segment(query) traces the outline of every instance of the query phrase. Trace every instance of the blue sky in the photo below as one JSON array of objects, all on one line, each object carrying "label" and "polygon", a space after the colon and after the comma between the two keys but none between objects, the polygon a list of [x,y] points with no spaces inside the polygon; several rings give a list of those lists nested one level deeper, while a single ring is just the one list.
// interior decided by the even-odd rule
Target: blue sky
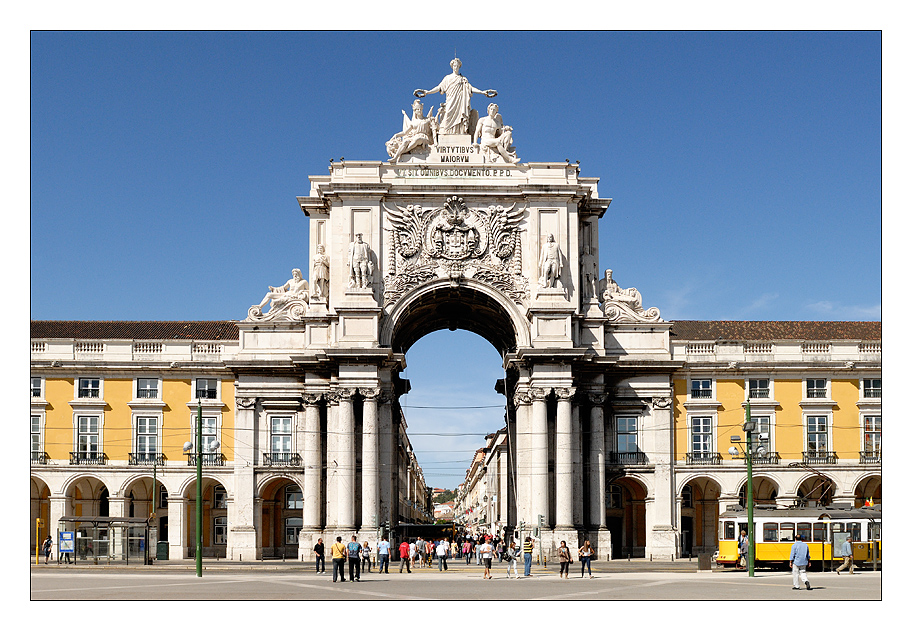
[{"label": "blue sky", "polygon": [[[433,88],[447,72],[454,50],[463,62],[462,72],[477,88],[498,90],[496,99],[522,161],[579,161],[583,177],[600,177],[599,194],[614,199],[600,226],[601,268],[611,267],[620,286],[637,286],[647,307],[658,306],[664,319],[880,320],[881,316],[882,198],[881,36],[880,32],[508,32],[411,32],[32,32],[30,40],[30,268],[31,319],[242,319],[270,284],[285,282],[292,267],[308,268],[308,224],[294,197],[309,194],[309,175],[326,175],[330,158],[385,160],[384,142],[399,129],[415,88]],[[492,389],[502,369],[495,349],[473,334],[440,332],[422,339],[407,356],[412,392],[404,401],[412,440],[431,485],[454,487],[483,436],[502,425],[503,401]],[[475,109],[483,109],[488,99],[474,98]],[[469,410],[426,409],[462,405]],[[441,368],[439,354],[453,359]]]}]

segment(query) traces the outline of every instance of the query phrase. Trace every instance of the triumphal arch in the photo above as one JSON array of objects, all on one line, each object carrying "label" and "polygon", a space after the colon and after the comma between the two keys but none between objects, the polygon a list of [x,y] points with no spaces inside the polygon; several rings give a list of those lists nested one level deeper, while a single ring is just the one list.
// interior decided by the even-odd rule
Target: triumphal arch
[{"label": "triumphal arch", "polygon": [[[310,192],[297,198],[310,223],[309,250],[300,252],[310,283],[295,269],[286,285],[271,288],[240,324],[240,348],[233,366],[237,379],[237,429],[253,434],[247,458],[239,451],[233,535],[237,553],[257,550],[255,525],[257,486],[264,483],[254,476],[256,439],[266,440],[269,414],[297,410],[303,415],[303,545],[316,537],[359,532],[372,538],[379,524],[396,523],[405,468],[397,456],[401,432],[398,399],[409,386],[400,376],[409,347],[426,334],[445,328],[471,330],[491,342],[504,359],[509,452],[508,523],[544,524],[543,545],[565,538],[572,545],[584,536],[607,550],[606,487],[610,482],[608,424],[613,416],[629,411],[649,420],[641,449],[654,455],[644,481],[647,554],[673,556],[678,542],[673,517],[670,328],[655,308],[645,309],[638,290],[619,286],[608,271],[599,270],[599,220],[607,215],[611,199],[599,195],[598,178],[582,177],[577,163],[522,160],[519,154],[523,132],[506,125],[511,112],[498,110],[495,90],[475,89],[461,73],[457,59],[438,86],[403,96],[402,129],[385,141],[388,160],[331,160],[328,175],[310,176]],[[620,247],[603,258],[620,256]]]}]

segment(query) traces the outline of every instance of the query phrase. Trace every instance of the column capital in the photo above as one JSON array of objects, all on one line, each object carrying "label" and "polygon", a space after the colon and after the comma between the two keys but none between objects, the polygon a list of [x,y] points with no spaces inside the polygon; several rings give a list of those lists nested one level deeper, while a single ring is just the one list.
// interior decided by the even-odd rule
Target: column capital
[{"label": "column capital", "polygon": [[301,398],[303,402],[306,407],[313,407],[318,406],[323,398],[323,393],[304,393]]},{"label": "column capital", "polygon": [[362,396],[365,400],[373,400],[377,402],[382,402],[381,399],[384,395],[383,389],[379,388],[358,388],[358,391]]},{"label": "column capital", "polygon": [[605,392],[588,392],[587,396],[590,403],[595,406],[600,406],[604,405],[607,400],[608,396]]},{"label": "column capital", "polygon": [[236,404],[239,409],[252,409],[256,406],[257,400],[255,397],[236,397]]},{"label": "column capital", "polygon": [[529,393],[532,401],[534,402],[539,401],[544,401],[550,393],[552,389],[548,388],[533,387],[529,389]]},{"label": "column capital", "polygon": [[568,401],[572,400],[576,393],[577,389],[574,387],[570,387],[566,388],[555,388],[554,391],[555,395],[559,401]]},{"label": "column capital", "polygon": [[655,409],[670,409],[672,401],[670,397],[661,397],[654,397],[651,399],[652,407]]},{"label": "column capital", "polygon": [[530,392],[528,389],[523,389],[521,390],[517,389],[514,394],[513,401],[516,407],[522,406],[526,406],[530,404],[532,400]]}]

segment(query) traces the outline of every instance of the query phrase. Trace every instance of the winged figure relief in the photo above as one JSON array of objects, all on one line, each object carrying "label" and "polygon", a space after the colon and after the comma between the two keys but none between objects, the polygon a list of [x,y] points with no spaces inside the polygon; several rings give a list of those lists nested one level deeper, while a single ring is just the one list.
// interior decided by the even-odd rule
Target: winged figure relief
[{"label": "winged figure relief", "polygon": [[387,207],[387,217],[394,230],[394,236],[399,254],[404,258],[411,258],[420,252],[422,239],[421,218],[423,210],[420,205],[409,205],[404,208],[397,205]]},{"label": "winged figure relief", "polygon": [[524,211],[522,207],[517,208],[515,203],[508,208],[491,205],[488,209],[491,220],[491,254],[502,261],[512,255],[515,249],[518,233],[517,228],[522,219]]}]

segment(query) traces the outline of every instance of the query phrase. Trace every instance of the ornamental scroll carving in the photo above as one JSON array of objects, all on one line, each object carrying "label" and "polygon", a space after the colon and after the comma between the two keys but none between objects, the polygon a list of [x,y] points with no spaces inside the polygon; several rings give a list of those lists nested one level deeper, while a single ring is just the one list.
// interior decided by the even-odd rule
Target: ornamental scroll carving
[{"label": "ornamental scroll carving", "polygon": [[419,205],[397,206],[387,205],[387,217],[391,227],[391,258],[395,260],[384,280],[384,294],[385,306],[393,304],[406,292],[426,282],[441,278],[457,282],[463,278],[474,278],[495,287],[520,305],[529,294],[528,281],[521,273],[519,225],[525,210],[515,204],[508,207],[493,204],[485,208],[469,208],[461,197],[450,196],[441,207],[426,209]]},{"label": "ornamental scroll carving", "polygon": [[661,322],[659,309],[655,307],[644,309],[642,305],[642,296],[636,288],[623,289],[612,279],[612,270],[608,268],[605,272],[605,278],[602,284],[602,294],[604,314],[611,323]]}]

